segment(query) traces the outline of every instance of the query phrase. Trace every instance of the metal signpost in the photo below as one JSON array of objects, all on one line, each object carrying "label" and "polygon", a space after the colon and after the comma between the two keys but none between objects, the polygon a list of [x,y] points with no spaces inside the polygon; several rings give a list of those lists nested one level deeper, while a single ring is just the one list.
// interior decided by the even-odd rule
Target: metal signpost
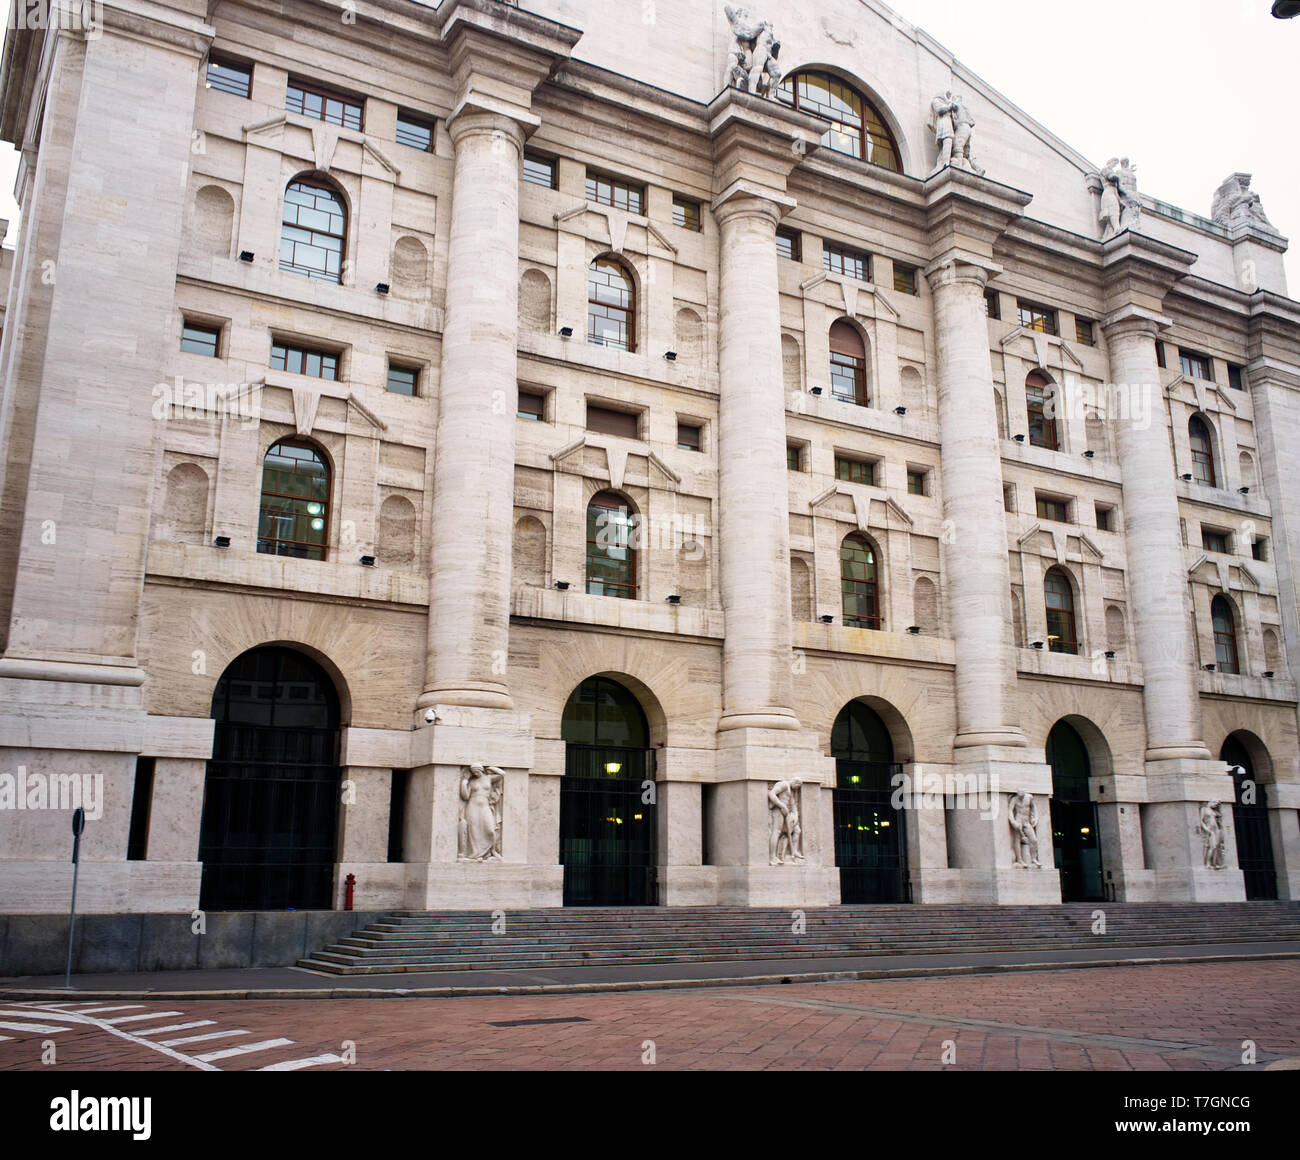
[{"label": "metal signpost", "polygon": [[72,859],[74,867],[74,873],[70,914],[67,962],[65,977],[65,989],[70,989],[70,979],[73,949],[73,938],[75,918],[75,907],[78,875],[79,871],[79,850],[81,837],[85,826],[85,809],[79,807],[73,811],[72,828],[74,839]]}]

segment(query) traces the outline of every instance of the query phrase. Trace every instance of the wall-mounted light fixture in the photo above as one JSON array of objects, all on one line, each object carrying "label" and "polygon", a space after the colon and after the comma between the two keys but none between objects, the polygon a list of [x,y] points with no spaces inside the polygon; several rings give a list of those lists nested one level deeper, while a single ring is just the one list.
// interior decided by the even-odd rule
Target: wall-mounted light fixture
[{"label": "wall-mounted light fixture", "polygon": [[667,351],[664,356],[665,360],[669,362],[676,362],[678,358],[677,352],[673,351]]},{"label": "wall-mounted light fixture", "polygon": [[834,616],[829,615],[825,615],[820,618],[821,623],[829,625],[834,623],[835,619]]},{"label": "wall-mounted light fixture", "polygon": [[681,596],[677,594],[672,594],[667,597],[667,602],[671,605],[681,605]]},{"label": "wall-mounted light fixture", "polygon": [[255,257],[254,253],[250,251],[241,251],[239,258],[240,262],[251,263],[254,261]]},{"label": "wall-mounted light fixture", "polygon": [[360,564],[365,567],[375,567],[376,563],[376,558],[371,555],[364,555],[360,557]]},{"label": "wall-mounted light fixture", "polygon": [[556,581],[554,584],[554,588],[559,591],[567,591],[570,587],[569,582],[561,581]]},{"label": "wall-mounted light fixture", "polygon": [[1189,473],[1181,474],[1181,479],[1185,482],[1189,483],[1193,481],[1193,475]]},{"label": "wall-mounted light fixture", "polygon": [[1022,434],[1018,434],[1014,436],[1014,441],[1018,443],[1022,444],[1026,442],[1026,436]]},{"label": "wall-mounted light fixture", "polygon": [[1032,647],[1037,650],[1044,650],[1046,646],[1046,643],[1042,641],[1034,641]]},{"label": "wall-mounted light fixture", "polygon": [[895,414],[899,416],[905,416],[907,413],[907,408],[904,406],[900,406],[895,408]]},{"label": "wall-mounted light fixture", "polygon": [[388,283],[380,282],[376,284],[376,292],[381,295],[388,295],[390,292],[390,286]]},{"label": "wall-mounted light fixture", "polygon": [[222,549],[226,549],[230,547],[231,543],[230,537],[222,535],[215,537],[213,542],[215,547]]},{"label": "wall-mounted light fixture", "polygon": [[922,635],[921,634],[922,629],[918,626],[910,626],[907,630],[909,634],[916,636]]},{"label": "wall-mounted light fixture", "polygon": [[816,396],[821,396],[823,393],[823,388],[819,386],[815,386],[810,389],[810,393]]},{"label": "wall-mounted light fixture", "polygon": [[560,329],[559,333],[562,338],[567,339],[571,338],[574,332],[572,327],[565,326]]}]

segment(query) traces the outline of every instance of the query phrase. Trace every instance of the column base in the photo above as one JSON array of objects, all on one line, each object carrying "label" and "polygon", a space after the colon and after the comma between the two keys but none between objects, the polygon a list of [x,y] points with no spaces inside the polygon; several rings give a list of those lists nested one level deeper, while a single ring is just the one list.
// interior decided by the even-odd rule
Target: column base
[{"label": "column base", "polygon": [[[1141,806],[1143,845],[1146,868],[1155,874],[1157,901],[1212,902],[1245,900],[1244,877],[1238,868],[1232,803],[1236,793],[1224,761],[1178,758],[1147,763],[1145,780],[1146,802]],[[1205,847],[1199,825],[1201,807],[1209,801],[1221,802],[1223,857],[1221,870],[1205,867]]]},{"label": "column base", "polygon": [[563,903],[563,867],[485,862],[480,863],[428,864],[406,864],[406,882],[403,909],[422,911],[455,910],[518,910],[561,907]]},{"label": "column base", "polygon": [[719,886],[718,881],[719,868],[711,866],[660,866],[658,872],[659,905],[666,907],[701,907],[718,905]]},{"label": "column base", "polygon": [[767,866],[750,866],[744,867],[717,867],[717,904],[723,906],[768,907],[822,907],[838,905],[840,901],[840,876],[837,868],[807,865]]}]

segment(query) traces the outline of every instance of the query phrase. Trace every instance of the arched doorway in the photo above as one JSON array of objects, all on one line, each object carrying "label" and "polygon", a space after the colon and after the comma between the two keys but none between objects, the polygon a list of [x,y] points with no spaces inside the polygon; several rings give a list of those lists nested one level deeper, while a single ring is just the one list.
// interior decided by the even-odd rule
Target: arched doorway
[{"label": "arched doorway", "polygon": [[903,771],[896,762],[890,732],[879,714],[861,701],[853,701],[841,712],[832,729],[831,751],[837,762],[837,786],[833,793],[833,809],[836,864],[840,868],[842,904],[902,903],[911,900],[906,857],[905,812],[891,807],[895,776]]},{"label": "arched doorway", "polygon": [[1047,740],[1046,759],[1052,769],[1053,785],[1051,812],[1055,865],[1061,877],[1062,901],[1105,901],[1097,804],[1091,800],[1089,780],[1091,768],[1086,746],[1078,732],[1067,722],[1061,720],[1052,730]]},{"label": "arched doorway", "polygon": [[280,647],[263,647],[246,652],[229,665],[217,685],[211,706],[215,727],[213,755],[207,766],[199,852],[202,869],[200,908],[214,910],[331,909],[339,793],[339,697],[332,681],[319,664],[297,651]]},{"label": "arched doorway", "polygon": [[656,877],[657,821],[654,791],[644,783],[655,780],[655,753],[650,748],[648,720],[632,691],[608,677],[593,677],[583,682],[570,697],[562,719],[562,737],[566,744],[566,773],[561,786],[560,821],[560,860],[564,867],[563,901],[565,906],[645,906],[657,903]]},{"label": "arched doorway", "polygon": [[1247,900],[1275,900],[1279,896],[1269,821],[1266,786],[1261,782],[1244,737],[1235,733],[1224,742],[1219,758],[1233,767],[1234,792],[1233,815],[1239,866],[1243,873]]}]

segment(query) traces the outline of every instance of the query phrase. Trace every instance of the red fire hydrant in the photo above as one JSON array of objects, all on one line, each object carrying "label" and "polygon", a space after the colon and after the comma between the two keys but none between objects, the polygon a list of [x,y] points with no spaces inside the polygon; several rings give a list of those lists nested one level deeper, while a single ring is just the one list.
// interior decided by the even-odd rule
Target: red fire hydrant
[{"label": "red fire hydrant", "polygon": [[353,908],[354,891],[356,883],[356,875],[350,872],[346,877],[345,882],[345,902],[344,909],[352,912]]}]

